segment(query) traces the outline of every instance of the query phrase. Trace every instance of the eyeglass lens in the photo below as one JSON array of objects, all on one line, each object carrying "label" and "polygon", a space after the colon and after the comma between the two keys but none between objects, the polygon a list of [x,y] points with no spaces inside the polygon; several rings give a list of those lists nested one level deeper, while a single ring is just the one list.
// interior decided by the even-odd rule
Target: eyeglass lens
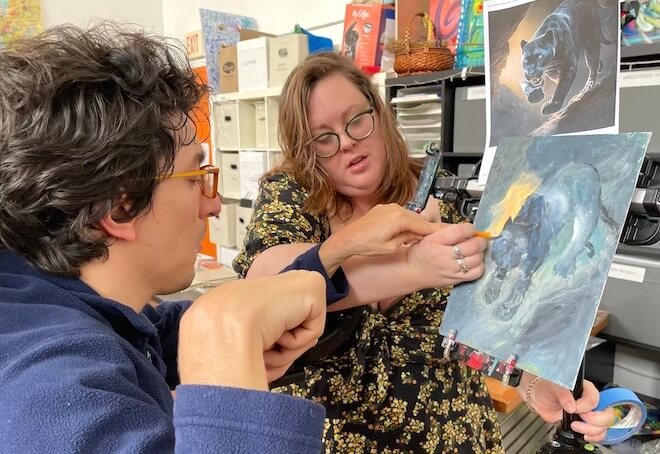
[{"label": "eyeglass lens", "polygon": [[210,198],[214,198],[217,194],[217,182],[218,174],[210,171],[201,176],[201,183],[202,193],[206,196]]},{"label": "eyeglass lens", "polygon": [[[354,117],[346,124],[345,131],[348,136],[354,140],[362,140],[369,136],[373,130],[374,126],[374,119],[372,113],[368,111]],[[332,132],[328,132],[317,137],[313,142],[315,151],[320,156],[330,156],[336,153],[340,147],[340,143],[339,134]]]}]

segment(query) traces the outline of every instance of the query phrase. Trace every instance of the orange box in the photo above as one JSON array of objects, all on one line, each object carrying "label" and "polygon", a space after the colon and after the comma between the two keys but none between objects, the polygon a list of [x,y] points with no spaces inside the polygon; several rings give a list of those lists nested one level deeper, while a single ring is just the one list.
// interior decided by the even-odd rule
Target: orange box
[{"label": "orange box", "polygon": [[394,19],[396,10],[391,6],[380,4],[346,4],[342,50],[342,54],[348,56],[360,67],[367,67],[380,66],[385,40],[394,39],[395,29]]}]

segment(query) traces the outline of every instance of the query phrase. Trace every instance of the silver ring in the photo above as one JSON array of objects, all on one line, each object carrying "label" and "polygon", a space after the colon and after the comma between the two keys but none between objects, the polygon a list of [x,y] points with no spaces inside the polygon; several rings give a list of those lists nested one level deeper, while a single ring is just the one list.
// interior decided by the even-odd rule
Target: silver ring
[{"label": "silver ring", "polygon": [[470,270],[469,269],[467,265],[465,263],[464,258],[458,258],[457,261],[461,272],[466,273]]},{"label": "silver ring", "polygon": [[457,245],[454,245],[453,248],[454,253],[458,260],[464,259],[465,256],[462,253],[460,249]]}]

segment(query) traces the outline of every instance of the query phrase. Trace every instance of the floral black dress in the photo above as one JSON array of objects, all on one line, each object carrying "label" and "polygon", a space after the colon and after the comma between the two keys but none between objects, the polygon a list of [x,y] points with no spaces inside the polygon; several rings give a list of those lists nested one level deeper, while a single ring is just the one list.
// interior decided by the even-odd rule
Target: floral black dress
[{"label": "floral black dress", "polygon": [[[304,368],[305,382],[281,387],[273,390],[313,400],[325,406],[327,414],[324,435],[325,453],[504,453],[498,420],[481,374],[454,361],[445,360],[442,356],[441,337],[438,332],[449,288],[423,290],[406,296],[385,313],[367,311],[354,335],[339,351]],[[234,261],[234,269],[243,277],[258,253],[278,244],[323,242],[330,234],[329,221],[304,211],[303,207],[307,194],[291,176],[278,172],[262,182],[243,248]],[[444,222],[461,222],[457,212],[441,202],[440,210]]]}]

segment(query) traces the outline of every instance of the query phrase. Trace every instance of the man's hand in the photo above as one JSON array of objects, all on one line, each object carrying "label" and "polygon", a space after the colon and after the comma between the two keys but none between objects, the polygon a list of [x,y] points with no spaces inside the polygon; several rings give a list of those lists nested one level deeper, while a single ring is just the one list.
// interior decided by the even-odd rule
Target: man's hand
[{"label": "man's hand", "polygon": [[363,216],[347,225],[321,245],[319,256],[326,269],[330,274],[346,260],[352,256],[376,256],[392,254],[404,245],[420,241],[424,237],[443,228],[444,226],[430,222],[423,216],[392,203],[384,205],[376,205]]},{"label": "man's hand", "polygon": [[199,298],[186,312],[181,319],[179,341],[179,371],[182,384],[204,384],[268,390],[268,382],[280,377],[295,359],[316,343],[324,328],[326,308],[325,299],[325,281],[319,273],[307,271],[291,271],[280,275],[246,281],[240,280],[221,285]]}]

